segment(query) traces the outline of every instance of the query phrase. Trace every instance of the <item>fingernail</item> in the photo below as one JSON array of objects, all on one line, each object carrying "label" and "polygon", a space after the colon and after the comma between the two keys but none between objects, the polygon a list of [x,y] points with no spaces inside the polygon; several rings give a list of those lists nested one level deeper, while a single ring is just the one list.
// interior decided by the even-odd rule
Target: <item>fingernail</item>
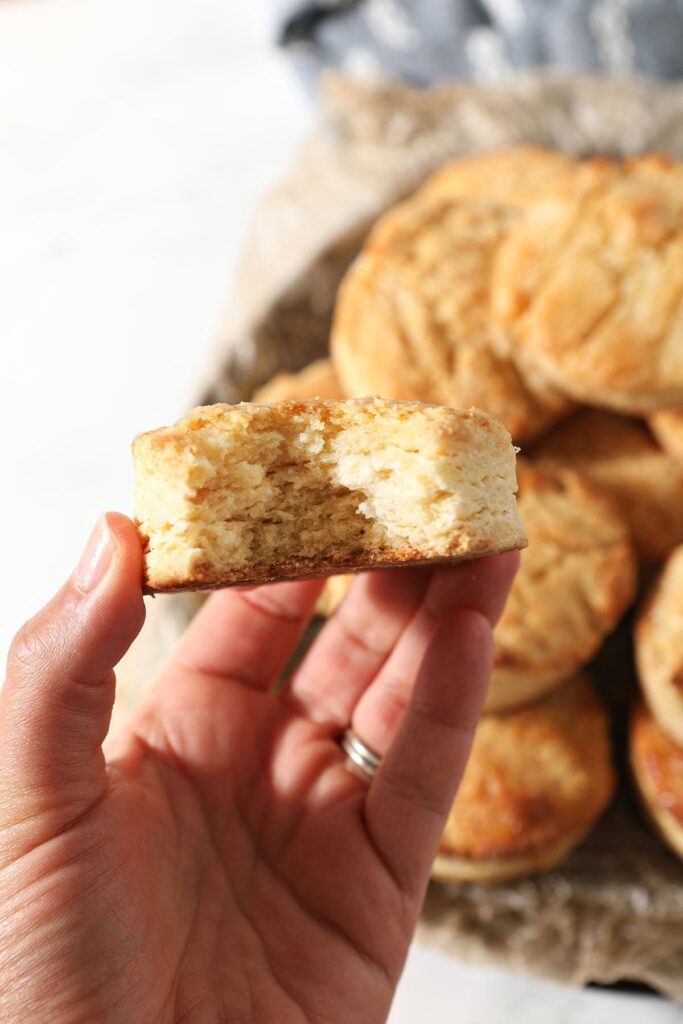
[{"label": "fingernail", "polygon": [[112,551],[111,536],[105,516],[101,516],[89,538],[74,573],[74,580],[78,589],[84,593],[88,593],[95,589],[104,577],[111,561]]}]

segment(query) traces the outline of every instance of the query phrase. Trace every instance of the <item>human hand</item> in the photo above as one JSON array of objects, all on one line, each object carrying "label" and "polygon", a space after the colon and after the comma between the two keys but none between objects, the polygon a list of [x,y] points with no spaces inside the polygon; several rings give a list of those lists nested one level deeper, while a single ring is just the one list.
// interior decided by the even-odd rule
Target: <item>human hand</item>
[{"label": "human hand", "polygon": [[[499,615],[518,560],[514,554],[437,569],[406,569],[360,576],[280,694],[271,691],[312,614],[322,580],[218,592],[202,608],[123,732],[105,743],[114,697],[114,668],[143,623],[140,541],[131,521],[112,513],[102,519],[77,570],[53,600],[20,631],[9,656],[7,680],[0,696],[0,1022],[241,1024],[384,1021],[388,1012],[424,895],[433,856],[469,751],[492,662],[491,625]],[[337,741],[348,725],[384,759],[372,781],[351,771]]]}]

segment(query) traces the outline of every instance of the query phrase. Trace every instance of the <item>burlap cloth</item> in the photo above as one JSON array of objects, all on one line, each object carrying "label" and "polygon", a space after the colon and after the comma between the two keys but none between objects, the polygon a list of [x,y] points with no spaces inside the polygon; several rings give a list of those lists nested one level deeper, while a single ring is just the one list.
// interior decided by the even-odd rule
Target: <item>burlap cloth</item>
[{"label": "burlap cloth", "polygon": [[[528,76],[488,88],[452,82],[420,93],[399,85],[361,86],[335,76],[325,82],[321,123],[285,180],[262,199],[253,219],[225,329],[205,369],[203,380],[187,403],[242,400],[277,368],[297,369],[326,352],[331,309],[337,285],[372,219],[391,202],[414,188],[426,174],[450,157],[481,148],[523,140],[553,145],[576,154],[664,150],[683,157],[683,88],[646,82]],[[683,1002],[683,867],[647,832],[633,801],[624,771],[618,799],[590,838],[559,869],[537,878],[489,889],[474,885],[430,886],[418,935],[457,956],[532,973],[574,984],[638,979]],[[150,607],[146,629],[119,669],[118,722],[134,702],[199,604],[196,595],[159,597]],[[618,747],[623,751],[624,712],[634,685],[627,627],[610,641],[593,671],[614,706]]]}]

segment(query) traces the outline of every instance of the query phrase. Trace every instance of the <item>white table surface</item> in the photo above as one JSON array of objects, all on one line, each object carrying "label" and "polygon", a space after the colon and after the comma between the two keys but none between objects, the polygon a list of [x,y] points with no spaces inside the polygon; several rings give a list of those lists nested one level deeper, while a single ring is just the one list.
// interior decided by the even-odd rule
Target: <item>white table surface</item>
[{"label": "white table surface", "polygon": [[[0,652],[5,650],[16,627],[50,596],[75,563],[83,540],[101,509],[130,510],[131,475],[128,446],[134,432],[173,420],[181,411],[226,307],[228,285],[254,199],[284,170],[313,115],[282,61],[270,47],[262,2],[247,0],[0,0],[0,429],[0,480],[10,481],[0,506]],[[392,1024],[496,1024],[513,1020],[529,1024],[663,1024],[683,1020],[683,1011],[663,1001],[601,992],[578,992],[496,971],[467,967],[417,945],[412,950],[391,1017]]]}]

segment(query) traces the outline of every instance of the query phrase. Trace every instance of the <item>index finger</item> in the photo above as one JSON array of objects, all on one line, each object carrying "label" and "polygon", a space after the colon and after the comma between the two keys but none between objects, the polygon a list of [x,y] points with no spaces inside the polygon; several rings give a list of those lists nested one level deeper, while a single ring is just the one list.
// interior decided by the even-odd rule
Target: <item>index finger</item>
[{"label": "index finger", "polygon": [[232,588],[215,592],[197,614],[181,639],[164,671],[174,671],[177,667],[221,680],[238,681],[253,688],[266,690],[274,684],[291,655],[313,613],[315,604],[324,584],[322,578],[269,584],[247,589]]}]

